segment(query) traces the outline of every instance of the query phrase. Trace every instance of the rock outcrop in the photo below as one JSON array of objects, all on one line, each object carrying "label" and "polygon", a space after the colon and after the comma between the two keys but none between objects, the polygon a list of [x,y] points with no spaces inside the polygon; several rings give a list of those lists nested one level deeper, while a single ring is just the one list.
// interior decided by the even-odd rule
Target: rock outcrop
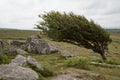
[{"label": "rock outcrop", "polygon": [[[21,42],[12,40],[8,40],[9,47],[7,48],[6,53],[9,54],[16,54],[17,53],[23,55],[27,53],[27,52],[30,53],[28,52],[32,53],[45,54],[55,53],[58,52],[58,48],[56,46],[52,45],[50,45],[42,39],[41,38],[39,35],[31,35],[33,36],[29,36],[26,40],[26,42]],[[21,50],[23,49],[24,49],[27,51]],[[19,49],[17,49],[18,47]],[[22,49],[20,49],[21,47]]]},{"label": "rock outcrop", "polygon": [[[43,66],[39,63],[38,63],[36,59],[30,56],[27,57],[27,58],[22,55],[17,55],[17,57],[11,61],[11,63],[4,65],[0,65],[0,80],[39,80],[40,76],[38,76],[38,74],[34,71],[33,67],[40,71],[44,71],[44,70]],[[31,68],[25,68],[25,65],[29,66]]]},{"label": "rock outcrop", "polygon": [[9,64],[10,65],[0,65],[0,80],[39,80],[39,77],[37,73],[36,72],[29,68],[24,68],[20,66],[13,65]]},{"label": "rock outcrop", "polygon": [[26,48],[28,52],[30,52],[42,54],[49,54],[50,52],[50,48],[48,44],[49,43],[47,43],[38,36],[33,35],[33,36],[28,37],[26,43]]}]

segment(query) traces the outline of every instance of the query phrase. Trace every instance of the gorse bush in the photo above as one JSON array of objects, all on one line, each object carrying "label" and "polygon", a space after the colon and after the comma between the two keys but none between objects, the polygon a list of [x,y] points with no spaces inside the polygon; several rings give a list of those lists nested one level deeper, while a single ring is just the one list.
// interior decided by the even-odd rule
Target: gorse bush
[{"label": "gorse bush", "polygon": [[65,65],[69,67],[75,67],[80,68],[87,69],[88,67],[89,62],[87,58],[83,57],[79,57],[75,58],[69,58],[65,61]]}]

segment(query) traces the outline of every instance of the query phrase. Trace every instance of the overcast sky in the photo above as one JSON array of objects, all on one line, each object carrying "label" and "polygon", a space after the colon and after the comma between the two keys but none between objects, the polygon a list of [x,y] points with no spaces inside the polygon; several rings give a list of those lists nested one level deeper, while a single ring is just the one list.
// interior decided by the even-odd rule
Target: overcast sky
[{"label": "overcast sky", "polygon": [[10,28],[27,29],[33,29],[35,23],[36,25],[37,21],[39,21],[38,15],[42,13],[44,13],[44,11],[48,12],[52,10],[63,12],[63,11],[67,12],[71,12],[71,11],[75,13],[76,14],[84,15],[88,20],[93,19],[96,23],[100,24],[103,28],[120,28],[120,0],[0,0],[0,28]]}]

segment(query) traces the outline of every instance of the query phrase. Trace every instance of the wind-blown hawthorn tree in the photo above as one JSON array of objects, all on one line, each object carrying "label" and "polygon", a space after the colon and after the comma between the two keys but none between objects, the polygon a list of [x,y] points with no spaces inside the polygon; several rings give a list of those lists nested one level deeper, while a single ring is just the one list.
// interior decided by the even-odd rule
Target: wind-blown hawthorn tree
[{"label": "wind-blown hawthorn tree", "polygon": [[101,27],[101,26],[95,23],[91,20],[92,21],[88,21],[84,16],[76,15],[73,13],[72,12],[67,14],[67,13],[63,12],[65,13],[55,12],[57,11],[53,11],[46,13],[38,16],[44,20],[42,21],[35,26],[37,26],[36,28],[43,30],[48,36],[49,37],[53,39],[53,40],[62,41],[68,42],[76,45],[81,46],[81,45],[86,48],[91,49],[95,52],[99,53],[104,61],[105,59],[106,61],[105,51],[109,50],[108,49],[108,43],[110,43],[112,41],[109,36],[108,32],[107,32],[102,28]]}]

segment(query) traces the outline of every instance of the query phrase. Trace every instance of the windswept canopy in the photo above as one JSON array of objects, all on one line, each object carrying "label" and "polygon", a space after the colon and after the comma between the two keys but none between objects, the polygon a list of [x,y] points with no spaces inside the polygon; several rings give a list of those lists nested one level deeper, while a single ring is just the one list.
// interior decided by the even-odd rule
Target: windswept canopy
[{"label": "windswept canopy", "polygon": [[51,38],[55,40],[69,42],[75,44],[79,46],[80,45],[84,46],[85,48],[92,49],[93,51],[98,53],[101,54],[102,58],[105,59],[107,58],[104,56],[105,50],[108,50],[108,43],[112,42],[111,41],[110,36],[109,38],[109,33],[104,30],[101,26],[95,23],[94,22],[93,20],[89,21],[83,16],[77,15],[76,15],[73,13],[72,12],[68,14],[64,12],[64,13],[57,12],[53,11],[52,11],[48,13],[45,13],[45,14],[38,16],[44,20],[38,24],[37,27],[37,28],[41,29]]}]

